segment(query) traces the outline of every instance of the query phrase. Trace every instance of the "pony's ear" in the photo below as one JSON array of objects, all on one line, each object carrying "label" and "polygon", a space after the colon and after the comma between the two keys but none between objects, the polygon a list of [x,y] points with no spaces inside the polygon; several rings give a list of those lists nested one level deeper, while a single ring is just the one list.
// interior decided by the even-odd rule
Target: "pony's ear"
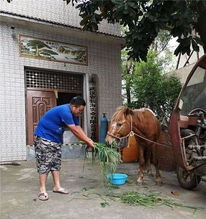
[{"label": "pony's ear", "polygon": [[129,115],[133,115],[133,110],[127,107],[125,109],[124,115],[125,113],[125,116]]}]

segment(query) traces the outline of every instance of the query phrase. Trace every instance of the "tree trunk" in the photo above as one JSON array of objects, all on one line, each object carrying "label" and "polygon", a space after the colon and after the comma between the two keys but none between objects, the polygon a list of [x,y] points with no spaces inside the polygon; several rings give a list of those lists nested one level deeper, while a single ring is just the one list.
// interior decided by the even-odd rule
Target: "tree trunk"
[{"label": "tree trunk", "polygon": [[127,105],[130,106],[131,102],[131,96],[130,87],[127,83],[126,87],[126,91],[127,101]]},{"label": "tree trunk", "polygon": [[[128,82],[126,82],[126,91],[127,101],[127,105],[130,106],[131,102],[131,92],[130,85],[130,81]],[[126,66],[126,74],[129,74],[127,75],[131,74],[132,62],[129,62]]]}]

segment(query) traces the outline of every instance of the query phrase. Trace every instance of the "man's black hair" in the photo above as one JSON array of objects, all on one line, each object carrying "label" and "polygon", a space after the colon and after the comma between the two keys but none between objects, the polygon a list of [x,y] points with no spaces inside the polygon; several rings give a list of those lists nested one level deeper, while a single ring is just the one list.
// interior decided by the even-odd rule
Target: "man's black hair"
[{"label": "man's black hair", "polygon": [[70,100],[70,104],[77,106],[81,106],[81,105],[85,106],[86,104],[85,100],[80,96],[76,96],[74,97]]}]

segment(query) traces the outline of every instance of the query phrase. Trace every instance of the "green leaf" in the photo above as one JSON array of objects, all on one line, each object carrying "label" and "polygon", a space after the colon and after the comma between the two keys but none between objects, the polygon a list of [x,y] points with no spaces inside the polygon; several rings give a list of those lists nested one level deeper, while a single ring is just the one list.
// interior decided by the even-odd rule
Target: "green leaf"
[{"label": "green leaf", "polygon": [[196,41],[193,39],[192,42],[192,46],[193,50],[199,52],[199,47]]}]

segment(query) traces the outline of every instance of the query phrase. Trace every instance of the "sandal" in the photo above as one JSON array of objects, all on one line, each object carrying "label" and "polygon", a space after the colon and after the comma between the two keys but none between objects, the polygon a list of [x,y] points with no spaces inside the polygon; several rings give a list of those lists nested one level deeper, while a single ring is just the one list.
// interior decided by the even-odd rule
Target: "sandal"
[{"label": "sandal", "polygon": [[46,193],[39,193],[38,196],[39,200],[44,201],[48,200],[49,198],[48,194]]},{"label": "sandal", "polygon": [[68,190],[67,190],[64,188],[60,188],[56,190],[53,190],[54,193],[67,194],[69,193]]}]

